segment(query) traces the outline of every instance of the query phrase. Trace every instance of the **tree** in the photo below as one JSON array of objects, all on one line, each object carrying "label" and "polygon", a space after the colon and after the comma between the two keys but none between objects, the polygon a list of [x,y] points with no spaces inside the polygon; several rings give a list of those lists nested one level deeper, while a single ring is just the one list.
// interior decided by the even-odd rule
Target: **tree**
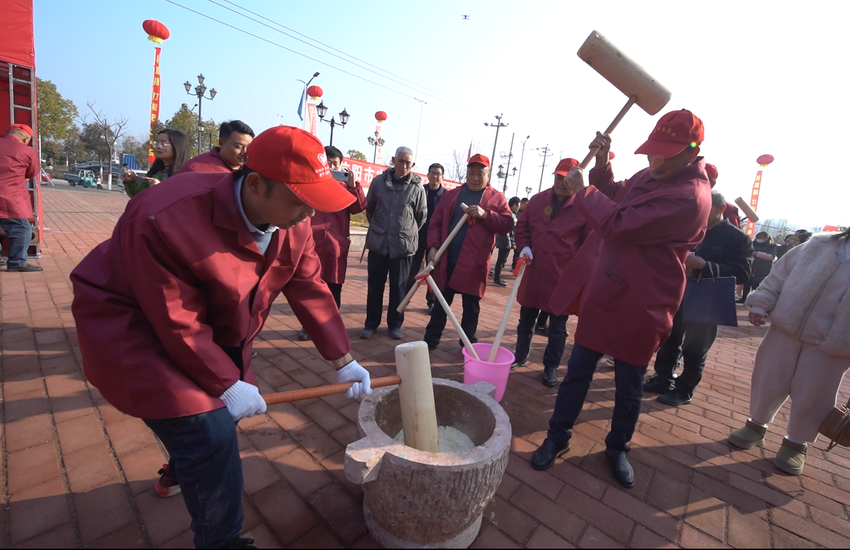
[{"label": "tree", "polygon": [[100,111],[95,110],[95,102],[87,102],[87,105],[92,112],[94,118],[94,122],[90,124],[90,132],[98,134],[106,145],[107,151],[109,169],[107,177],[107,189],[112,190],[112,169],[116,143],[123,133],[130,119],[120,116],[117,120],[110,122],[106,116]]},{"label": "tree", "polygon": [[102,129],[95,124],[84,123],[79,136],[80,142],[86,155],[96,158],[101,162],[109,156],[109,150],[103,138]]},{"label": "tree", "polygon": [[127,135],[122,139],[118,146],[118,153],[125,154],[135,155],[136,159],[140,166],[147,166],[148,162],[148,148],[146,138],[138,138],[135,136],[131,136]]},{"label": "tree", "polygon": [[367,157],[361,152],[357,150],[351,149],[347,151],[347,157],[353,159],[363,161],[367,161]]},{"label": "tree", "polygon": [[201,151],[198,150],[198,122],[197,115],[184,104],[172,117],[161,124],[159,122],[155,128],[155,133],[164,129],[177,130],[185,135],[189,146],[188,156],[190,158],[207,151],[218,143],[218,126],[213,119],[209,119],[203,122]]},{"label": "tree", "polygon": [[67,138],[70,130],[74,127],[74,120],[80,115],[73,101],[64,99],[52,82],[37,78],[37,100],[38,108],[37,121],[39,134],[44,141],[58,142]]}]

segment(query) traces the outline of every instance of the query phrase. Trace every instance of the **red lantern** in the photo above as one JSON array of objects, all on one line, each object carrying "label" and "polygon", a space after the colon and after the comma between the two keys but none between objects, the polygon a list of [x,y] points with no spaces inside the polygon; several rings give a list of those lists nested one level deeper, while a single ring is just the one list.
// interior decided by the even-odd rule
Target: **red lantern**
[{"label": "red lantern", "polygon": [[162,42],[170,37],[170,32],[165,25],[155,20],[145,20],[143,23],[143,29],[148,35],[148,39],[156,43],[161,44]]},{"label": "red lantern", "polygon": [[383,111],[379,111],[375,113],[375,117],[378,122],[382,123],[387,120],[387,113]]},{"label": "red lantern", "polygon": [[322,97],[323,93],[322,88],[316,85],[312,85],[307,88],[307,94],[314,100]]},{"label": "red lantern", "polygon": [[773,156],[769,154],[765,154],[758,157],[757,162],[760,166],[764,166],[763,167],[768,165],[774,161],[774,157]]}]

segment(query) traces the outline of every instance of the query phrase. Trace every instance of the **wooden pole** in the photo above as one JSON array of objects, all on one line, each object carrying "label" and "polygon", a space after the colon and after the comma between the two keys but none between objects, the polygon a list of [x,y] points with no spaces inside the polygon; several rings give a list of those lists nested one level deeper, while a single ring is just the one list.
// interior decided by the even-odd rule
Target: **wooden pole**
[{"label": "wooden pole", "polygon": [[[263,398],[268,405],[292,402],[307,399],[316,398],[345,393],[352,385],[351,381],[348,383],[336,384],[277,393],[264,395]],[[375,388],[401,384],[402,380],[400,376],[395,375],[371,380],[371,387]]]},{"label": "wooden pole", "polygon": [[519,272],[513,284],[510,296],[507,302],[505,310],[495,337],[495,339],[488,358],[488,363],[493,363],[496,357],[508,320],[512,307],[517,295],[527,263],[524,260],[519,267]]},{"label": "wooden pole", "polygon": [[426,279],[434,294],[458,333],[461,340],[468,353],[475,359],[480,361],[480,359],[471,343],[451,309],[445,298],[433,279],[429,274]]},{"label": "wooden pole", "polygon": [[395,349],[397,371],[404,383],[399,386],[399,398],[405,445],[427,452],[439,452],[439,441],[435,403],[428,348],[426,342],[418,341],[398,345]]}]

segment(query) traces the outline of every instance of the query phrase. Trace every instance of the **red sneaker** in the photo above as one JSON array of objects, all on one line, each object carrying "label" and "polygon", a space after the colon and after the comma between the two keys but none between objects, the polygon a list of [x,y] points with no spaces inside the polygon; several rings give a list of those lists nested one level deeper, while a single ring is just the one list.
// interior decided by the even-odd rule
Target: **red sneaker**
[{"label": "red sneaker", "polygon": [[170,497],[179,494],[181,491],[178,481],[171,476],[168,470],[168,465],[164,464],[162,468],[158,472],[161,476],[159,480],[155,484],[154,488],[157,494],[162,497]]}]

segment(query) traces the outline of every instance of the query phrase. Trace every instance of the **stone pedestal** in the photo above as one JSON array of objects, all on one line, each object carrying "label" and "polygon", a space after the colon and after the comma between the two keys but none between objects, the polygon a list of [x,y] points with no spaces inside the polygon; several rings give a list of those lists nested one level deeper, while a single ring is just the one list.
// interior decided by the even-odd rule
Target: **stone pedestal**
[{"label": "stone pedestal", "polygon": [[453,427],[465,433],[477,446],[470,450],[454,453],[428,453],[397,443],[392,439],[401,428],[398,386],[377,389],[361,403],[358,415],[358,425],[362,438],[347,447],[344,466],[347,479],[363,485],[365,518],[374,539],[386,548],[467,548],[479,532],[483,512],[499,485],[507,465],[511,438],[511,426],[507,414],[493,398],[494,387],[485,381],[469,386],[447,380],[433,379],[438,425]]}]

